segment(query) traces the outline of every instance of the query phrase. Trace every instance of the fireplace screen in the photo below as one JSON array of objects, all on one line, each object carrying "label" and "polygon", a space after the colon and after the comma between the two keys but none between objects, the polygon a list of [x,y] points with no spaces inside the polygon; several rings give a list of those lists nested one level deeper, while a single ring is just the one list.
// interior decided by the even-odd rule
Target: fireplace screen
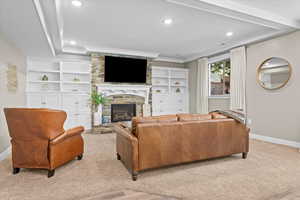
[{"label": "fireplace screen", "polygon": [[111,107],[111,121],[114,122],[125,121],[129,121],[133,118],[132,117],[136,116],[136,105],[134,104],[112,104]]}]

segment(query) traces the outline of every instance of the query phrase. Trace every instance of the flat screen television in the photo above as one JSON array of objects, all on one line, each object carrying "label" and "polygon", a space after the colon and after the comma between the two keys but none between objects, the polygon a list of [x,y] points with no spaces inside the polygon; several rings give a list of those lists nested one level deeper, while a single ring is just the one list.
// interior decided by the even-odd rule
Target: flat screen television
[{"label": "flat screen television", "polygon": [[105,66],[104,81],[106,82],[127,83],[146,83],[147,61],[146,59],[139,59],[129,58],[119,57],[105,56]]}]

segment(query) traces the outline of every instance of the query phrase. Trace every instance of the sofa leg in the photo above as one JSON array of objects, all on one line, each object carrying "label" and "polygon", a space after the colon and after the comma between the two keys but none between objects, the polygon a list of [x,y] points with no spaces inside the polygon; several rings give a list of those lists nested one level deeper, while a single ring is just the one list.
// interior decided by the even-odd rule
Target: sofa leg
[{"label": "sofa leg", "polygon": [[242,154],[242,158],[245,159],[247,158],[248,152],[243,152]]},{"label": "sofa leg", "polygon": [[20,172],[20,168],[13,168],[13,173],[14,175],[19,173]]},{"label": "sofa leg", "polygon": [[77,157],[78,160],[82,160],[83,156],[83,154],[79,155]]},{"label": "sofa leg", "polygon": [[121,160],[121,156],[117,153],[117,160]]},{"label": "sofa leg", "polygon": [[132,180],[135,181],[137,180],[138,176],[138,172],[133,171],[132,174]]},{"label": "sofa leg", "polygon": [[52,178],[50,177],[54,176],[55,172],[55,170],[48,170],[48,178]]}]

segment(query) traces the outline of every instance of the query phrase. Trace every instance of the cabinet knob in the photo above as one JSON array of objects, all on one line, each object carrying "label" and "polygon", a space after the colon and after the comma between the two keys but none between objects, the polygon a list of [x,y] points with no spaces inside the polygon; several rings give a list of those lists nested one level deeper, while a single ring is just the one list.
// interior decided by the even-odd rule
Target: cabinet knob
[{"label": "cabinet knob", "polygon": [[43,105],[44,105],[47,103],[45,102],[40,103]]}]

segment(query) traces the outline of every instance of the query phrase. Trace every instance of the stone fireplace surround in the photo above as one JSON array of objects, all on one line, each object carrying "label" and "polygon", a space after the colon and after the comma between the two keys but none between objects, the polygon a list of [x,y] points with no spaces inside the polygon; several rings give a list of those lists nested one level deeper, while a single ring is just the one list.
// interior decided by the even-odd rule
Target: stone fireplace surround
[{"label": "stone fireplace surround", "polygon": [[97,86],[97,91],[107,97],[108,101],[103,107],[103,109],[102,114],[105,121],[110,122],[111,118],[111,104],[136,104],[136,116],[139,116],[148,115],[144,112],[147,112],[142,108],[146,108],[149,107],[149,100],[150,90],[151,86],[147,85],[129,85],[117,84],[119,85],[111,84],[100,84],[98,85]]}]

